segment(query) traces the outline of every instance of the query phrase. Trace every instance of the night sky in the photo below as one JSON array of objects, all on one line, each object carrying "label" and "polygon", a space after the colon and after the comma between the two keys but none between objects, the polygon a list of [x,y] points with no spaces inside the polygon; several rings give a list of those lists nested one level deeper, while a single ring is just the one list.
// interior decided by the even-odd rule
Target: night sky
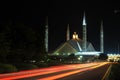
[{"label": "night sky", "polygon": [[[65,42],[66,38],[66,32],[67,24],[70,24],[70,33],[71,37],[74,31],[76,31],[79,35],[80,38],[82,38],[82,21],[84,11],[86,15],[87,29],[87,39],[92,43],[96,50],[99,50],[100,40],[100,36],[99,38],[100,32],[100,27],[101,21],[103,21],[104,33],[104,43],[105,51],[106,53],[111,52],[117,52],[118,48],[118,46],[120,39],[120,35],[119,37],[120,31],[119,32],[120,22],[120,8],[118,3],[116,2],[98,2],[100,1],[94,2],[87,2],[69,1],[70,2],[64,1],[53,1],[55,2],[50,2],[48,9],[49,21],[50,35],[53,35],[54,39],[52,38],[49,40],[53,43],[50,44],[51,46],[55,44],[55,46],[57,46],[61,43]],[[54,30],[53,28],[54,26]]]},{"label": "night sky", "polygon": [[82,22],[83,15],[84,11],[86,15],[87,29],[87,39],[92,43],[96,50],[99,50],[100,40],[100,27],[101,21],[103,21],[104,33],[104,43],[105,51],[106,53],[111,52],[117,52],[118,48],[118,44],[120,44],[120,35],[119,37],[120,31],[119,29],[120,25],[120,10],[119,3],[115,2],[98,2],[100,1],[94,2],[77,1],[75,2],[74,0],[70,1],[63,0],[46,0],[42,1],[42,0],[38,2],[31,2],[33,1],[26,2],[28,1],[20,2],[1,2],[0,9],[0,23],[3,24],[7,23],[10,20],[19,21],[31,27],[44,25],[43,24],[45,23],[45,17],[48,16],[49,30],[49,51],[52,51],[61,44],[65,42],[66,40],[66,34],[67,24],[70,24],[70,34],[72,39],[72,36],[73,32],[77,32],[80,38],[82,39]]}]

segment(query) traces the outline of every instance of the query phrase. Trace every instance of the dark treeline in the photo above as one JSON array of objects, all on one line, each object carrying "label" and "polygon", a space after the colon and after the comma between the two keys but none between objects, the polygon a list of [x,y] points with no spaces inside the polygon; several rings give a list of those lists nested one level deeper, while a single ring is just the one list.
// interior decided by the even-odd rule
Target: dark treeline
[{"label": "dark treeline", "polygon": [[22,62],[26,60],[37,59],[42,59],[39,57],[42,57],[45,52],[44,45],[44,26],[46,25],[35,25],[29,26],[31,25],[26,25],[26,24],[22,22],[9,20],[9,21],[3,24],[4,23],[1,23],[0,30],[0,63],[5,63],[18,62]]}]

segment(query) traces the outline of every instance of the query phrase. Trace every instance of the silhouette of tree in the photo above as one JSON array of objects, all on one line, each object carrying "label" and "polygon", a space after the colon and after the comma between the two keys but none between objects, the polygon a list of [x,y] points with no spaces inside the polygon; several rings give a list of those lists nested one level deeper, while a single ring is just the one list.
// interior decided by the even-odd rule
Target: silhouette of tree
[{"label": "silhouette of tree", "polygon": [[29,25],[29,26],[25,24],[22,22],[14,21],[10,20],[6,25],[6,23],[1,26],[0,29],[0,62],[5,62],[6,64],[7,60],[9,63],[11,58],[11,61],[22,61],[31,59],[35,58],[40,59],[41,57],[41,59],[45,57],[46,59],[46,56],[44,44],[44,25],[40,26],[35,26],[33,27]]},{"label": "silhouette of tree", "polygon": [[98,58],[98,59],[103,60],[109,59],[108,58],[107,54],[103,53],[101,53]]}]

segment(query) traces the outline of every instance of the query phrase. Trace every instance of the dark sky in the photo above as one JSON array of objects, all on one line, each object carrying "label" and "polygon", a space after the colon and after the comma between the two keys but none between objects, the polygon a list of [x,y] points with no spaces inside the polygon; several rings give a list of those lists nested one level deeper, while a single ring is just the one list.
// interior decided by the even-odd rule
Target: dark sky
[{"label": "dark sky", "polygon": [[[69,1],[59,1],[55,0],[57,1],[51,2],[49,4],[48,11],[49,21],[50,35],[53,35],[54,39],[52,41],[52,38],[50,39],[52,43],[51,46],[55,43],[56,43],[55,46],[57,46],[61,43],[65,42],[66,38],[66,30],[68,22],[70,25],[70,27],[71,37],[74,31],[76,31],[79,35],[80,38],[82,38],[82,19],[84,11],[86,15],[87,29],[87,34],[88,41],[90,41],[92,43],[96,50],[99,50],[100,40],[100,36],[99,38],[100,32],[99,34],[100,26],[101,21],[103,21],[104,31],[104,42],[105,52],[117,52],[118,48],[118,46],[120,39],[120,35],[119,37],[120,31],[119,32],[120,22],[120,11],[119,7],[120,5],[116,2],[98,2],[100,1],[94,2],[77,1],[75,2],[74,0],[67,2]],[[54,30],[53,28],[54,26]]]},{"label": "dark sky", "polygon": [[104,32],[104,42],[105,52],[116,52],[120,39],[120,35],[119,37],[120,31],[119,32],[120,22],[120,6],[118,2],[103,2],[99,1],[93,2],[74,0],[45,0],[41,0],[38,2],[33,1],[15,2],[10,1],[8,2],[1,2],[0,5],[0,14],[1,14],[0,18],[1,24],[5,23],[6,22],[10,19],[17,20],[23,22],[28,25],[33,27],[34,26],[39,26],[43,24],[44,24],[45,18],[47,16],[48,16],[49,26],[49,51],[51,51],[53,50],[61,44],[66,41],[66,32],[67,24],[70,24],[70,34],[72,37],[73,32],[77,32],[78,33],[80,38],[82,38],[82,19],[84,11],[86,15],[87,29],[87,39],[92,43],[96,50],[99,50],[99,46],[100,42],[99,39],[100,32],[99,34],[101,20],[102,22],[103,20]]}]

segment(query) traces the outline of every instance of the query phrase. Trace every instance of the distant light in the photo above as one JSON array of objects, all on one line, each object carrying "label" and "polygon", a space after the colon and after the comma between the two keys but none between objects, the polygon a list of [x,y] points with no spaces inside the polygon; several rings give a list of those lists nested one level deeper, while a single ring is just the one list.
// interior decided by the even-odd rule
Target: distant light
[{"label": "distant light", "polygon": [[94,52],[78,52],[74,55],[95,55],[97,56],[101,53],[96,51]]},{"label": "distant light", "polygon": [[78,36],[79,35],[75,33],[77,32],[74,32],[73,37],[73,39],[79,39]]},{"label": "distant light", "polygon": [[79,56],[78,60],[82,59],[80,58]]},{"label": "distant light", "polygon": [[79,55],[78,60],[80,60],[84,57],[82,56],[80,56]]},{"label": "distant light", "polygon": [[116,13],[120,12],[120,10],[114,10],[114,13]]}]

